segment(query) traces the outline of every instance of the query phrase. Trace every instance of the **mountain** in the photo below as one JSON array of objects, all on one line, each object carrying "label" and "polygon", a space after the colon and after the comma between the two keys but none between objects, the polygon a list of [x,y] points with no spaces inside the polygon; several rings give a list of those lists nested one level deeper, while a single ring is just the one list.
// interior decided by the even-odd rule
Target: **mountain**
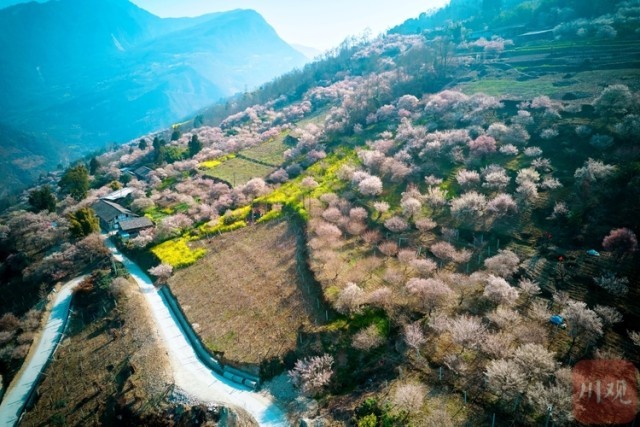
[{"label": "mountain", "polygon": [[0,10],[0,48],[10,60],[0,63],[0,86],[5,89],[0,104],[3,115],[0,120],[13,128],[38,134],[42,133],[59,142],[53,151],[59,155],[54,162],[69,155],[73,157],[96,149],[111,141],[123,141],[168,125],[221,98],[256,86],[305,63],[306,58],[282,40],[268,23],[254,10],[241,10],[210,14],[195,18],[160,18],[125,0],[61,0],[44,3],[24,3]]},{"label": "mountain", "polygon": [[47,0],[0,0],[0,9],[6,8],[17,4],[28,3],[26,2],[35,1],[42,3],[46,1]]},{"label": "mountain", "polygon": [[26,183],[35,181],[43,171],[53,169],[56,165],[58,160],[65,161],[55,150],[58,143],[46,135],[37,135],[26,133],[0,123],[0,135],[2,135],[2,142],[0,146],[0,175],[2,179],[0,189],[0,198],[6,196],[8,192],[22,187]]}]

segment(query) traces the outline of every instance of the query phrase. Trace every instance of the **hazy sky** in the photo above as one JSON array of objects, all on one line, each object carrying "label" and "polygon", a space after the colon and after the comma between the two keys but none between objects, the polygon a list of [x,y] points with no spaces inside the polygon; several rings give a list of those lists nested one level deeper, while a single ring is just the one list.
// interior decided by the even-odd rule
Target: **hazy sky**
[{"label": "hazy sky", "polygon": [[443,6],[449,0],[269,0],[130,0],[142,8],[162,17],[196,16],[211,12],[230,10],[239,8],[256,10],[270,23],[285,41],[318,49],[325,50],[336,46],[348,36],[361,34],[367,27],[375,35],[412,17],[416,17],[422,12]]}]

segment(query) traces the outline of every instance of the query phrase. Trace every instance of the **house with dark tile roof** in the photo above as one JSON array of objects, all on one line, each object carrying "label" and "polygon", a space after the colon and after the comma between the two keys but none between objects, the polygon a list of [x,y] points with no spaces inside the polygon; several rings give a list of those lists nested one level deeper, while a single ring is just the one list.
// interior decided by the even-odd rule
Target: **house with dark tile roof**
[{"label": "house with dark tile roof", "polygon": [[119,222],[120,234],[123,239],[132,238],[138,235],[140,231],[154,227],[154,223],[147,217],[142,216],[144,217],[140,217],[123,220]]},{"label": "house with dark tile roof", "polygon": [[99,219],[101,227],[106,231],[109,231],[117,228],[119,222],[132,218],[137,218],[138,216],[129,210],[114,202],[108,200],[100,199],[92,205],[92,207]]},{"label": "house with dark tile roof", "polygon": [[140,166],[133,171],[133,174],[140,180],[144,180],[148,179],[149,174],[154,170],[146,166]]}]

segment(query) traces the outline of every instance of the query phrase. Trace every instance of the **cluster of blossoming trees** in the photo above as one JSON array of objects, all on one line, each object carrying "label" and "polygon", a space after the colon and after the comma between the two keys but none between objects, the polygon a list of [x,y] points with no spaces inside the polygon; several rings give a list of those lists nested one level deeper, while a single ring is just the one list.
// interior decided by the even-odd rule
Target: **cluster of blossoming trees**
[{"label": "cluster of blossoming trees", "polygon": [[[543,284],[523,271],[528,252],[492,248],[460,237],[458,233],[511,235],[530,221],[531,211],[548,212],[549,227],[566,224],[567,218],[589,205],[594,192],[604,191],[619,167],[606,162],[614,142],[631,148],[640,129],[634,126],[638,106],[627,86],[610,85],[593,102],[597,116],[615,122],[611,134],[594,134],[590,128],[562,126],[562,115],[579,114],[579,107],[567,106],[543,96],[518,105],[518,110],[509,115],[498,100],[481,94],[471,96],[448,90],[422,99],[405,95],[352,128],[356,135],[382,121],[384,130],[357,149],[358,161],[342,167],[338,174],[345,187],[339,194],[325,193],[311,206],[310,236],[311,266],[337,312],[349,317],[378,308],[401,324],[406,313],[422,313],[422,319],[404,326],[404,342],[416,352],[416,365],[423,365],[426,351],[429,364],[445,367],[456,387],[467,392],[483,386],[507,413],[526,409],[531,416],[544,416],[552,404],[555,423],[571,421],[571,374],[565,363],[593,352],[601,337],[624,319],[620,310],[610,305],[588,306],[565,292],[557,290],[552,302],[540,297],[543,289],[561,289],[562,283],[545,275]],[[560,133],[589,148],[572,173],[554,176],[557,168],[541,147],[560,140]],[[637,249],[636,233],[623,226],[597,238],[615,259],[632,257]],[[608,291],[610,304],[629,292],[629,278],[604,270],[579,285],[593,290],[594,284]],[[385,344],[377,329],[368,326],[353,336],[353,348],[368,352]],[[557,333],[548,322],[553,313],[562,315],[568,324],[565,348],[551,342]],[[327,119],[329,127],[339,123],[344,133],[348,122],[335,111]],[[577,189],[574,196],[567,196],[564,185]],[[595,355],[611,356],[610,350],[596,349]],[[636,343],[638,332],[628,331],[629,338]],[[291,374],[299,381],[300,365]],[[403,188],[399,200],[393,194]],[[407,405],[418,411],[421,405]]]}]

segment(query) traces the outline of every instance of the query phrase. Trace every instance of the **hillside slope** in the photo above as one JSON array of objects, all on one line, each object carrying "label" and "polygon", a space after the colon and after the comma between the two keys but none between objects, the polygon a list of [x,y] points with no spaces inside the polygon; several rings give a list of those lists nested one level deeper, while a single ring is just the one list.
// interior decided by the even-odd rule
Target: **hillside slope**
[{"label": "hillside slope", "polygon": [[[281,395],[298,417],[320,417],[323,424],[373,426],[554,425],[579,425],[572,401],[572,370],[580,360],[621,359],[640,365],[640,254],[637,237],[640,232],[640,37],[631,30],[638,23],[627,4],[619,3],[610,15],[564,23],[557,31],[528,34],[490,25],[480,34],[451,28],[411,35],[391,34],[371,40],[351,41],[321,60],[203,114],[209,125],[186,129],[169,143],[167,131],[101,155],[88,197],[81,202],[61,198],[53,214],[15,212],[4,220],[7,274],[23,269],[24,285],[48,274],[64,278],[69,266],[50,261],[72,255],[72,248],[55,248],[53,240],[69,228],[63,223],[53,231],[48,224],[110,192],[115,180],[132,188],[123,205],[154,220],[157,226],[120,241],[130,254],[175,292],[190,323],[209,349],[238,363],[270,357],[260,371],[267,388]],[[29,250],[17,236],[32,236],[41,227],[45,230],[28,267],[17,263]],[[296,250],[283,239],[261,232],[295,224]],[[300,320],[301,294],[320,316],[313,324]],[[146,165],[148,173],[136,180],[126,173]],[[253,347],[257,335],[269,344]],[[609,419],[600,424],[614,424],[629,420]]]},{"label": "hillside slope", "polygon": [[2,176],[2,182],[0,186],[0,197],[5,197],[8,193],[22,188],[28,183],[36,182],[41,172],[54,169],[59,161],[65,158],[56,150],[59,143],[46,135],[36,135],[22,132],[0,123],[0,132],[2,136],[2,142],[0,146],[0,176]]},{"label": "hillside slope", "polygon": [[[223,241],[230,247],[243,241],[239,227],[255,233],[253,222],[281,219],[306,222],[308,262],[323,298],[334,311],[326,310],[326,324],[298,332],[296,352],[299,367],[325,354],[333,364],[317,376],[331,380],[293,379],[303,394],[324,396],[323,418],[340,423],[383,421],[395,425],[484,425],[495,415],[501,424],[538,425],[544,422],[549,402],[554,405],[553,420],[557,425],[573,425],[567,375],[578,360],[593,358],[626,358],[637,364],[638,278],[638,172],[637,123],[639,82],[639,38],[504,39],[506,34],[495,31],[496,51],[471,38],[452,44],[443,61],[441,39],[421,36],[391,36],[344,48],[322,64],[313,65],[292,77],[282,98],[249,107],[221,121],[218,127],[197,127],[172,144],[184,150],[194,134],[205,147],[191,159],[155,168],[148,193],[133,203],[161,224],[156,232],[128,243],[180,270],[168,281],[173,286],[189,284],[187,314],[194,323],[215,313],[194,305],[209,298],[216,281],[185,279],[213,277],[230,266],[215,266],[207,252]],[[503,366],[528,391],[519,397],[500,381]],[[237,353],[239,339],[231,333],[215,345],[215,351]],[[261,327],[253,313],[240,318],[246,335],[257,334]],[[290,358],[273,361],[268,372],[294,368]],[[616,249],[607,242],[607,236],[628,235],[628,244]],[[250,281],[258,289],[267,289],[272,282],[267,273]],[[559,313],[567,320],[567,330],[553,327],[548,318]],[[136,151],[121,164],[128,165],[150,157]],[[530,371],[530,363],[543,363],[544,375]],[[323,80],[307,83],[312,68]],[[336,63],[350,63],[349,76]],[[262,253],[279,249],[274,247],[255,249]],[[212,338],[203,328],[202,339]]]}]

